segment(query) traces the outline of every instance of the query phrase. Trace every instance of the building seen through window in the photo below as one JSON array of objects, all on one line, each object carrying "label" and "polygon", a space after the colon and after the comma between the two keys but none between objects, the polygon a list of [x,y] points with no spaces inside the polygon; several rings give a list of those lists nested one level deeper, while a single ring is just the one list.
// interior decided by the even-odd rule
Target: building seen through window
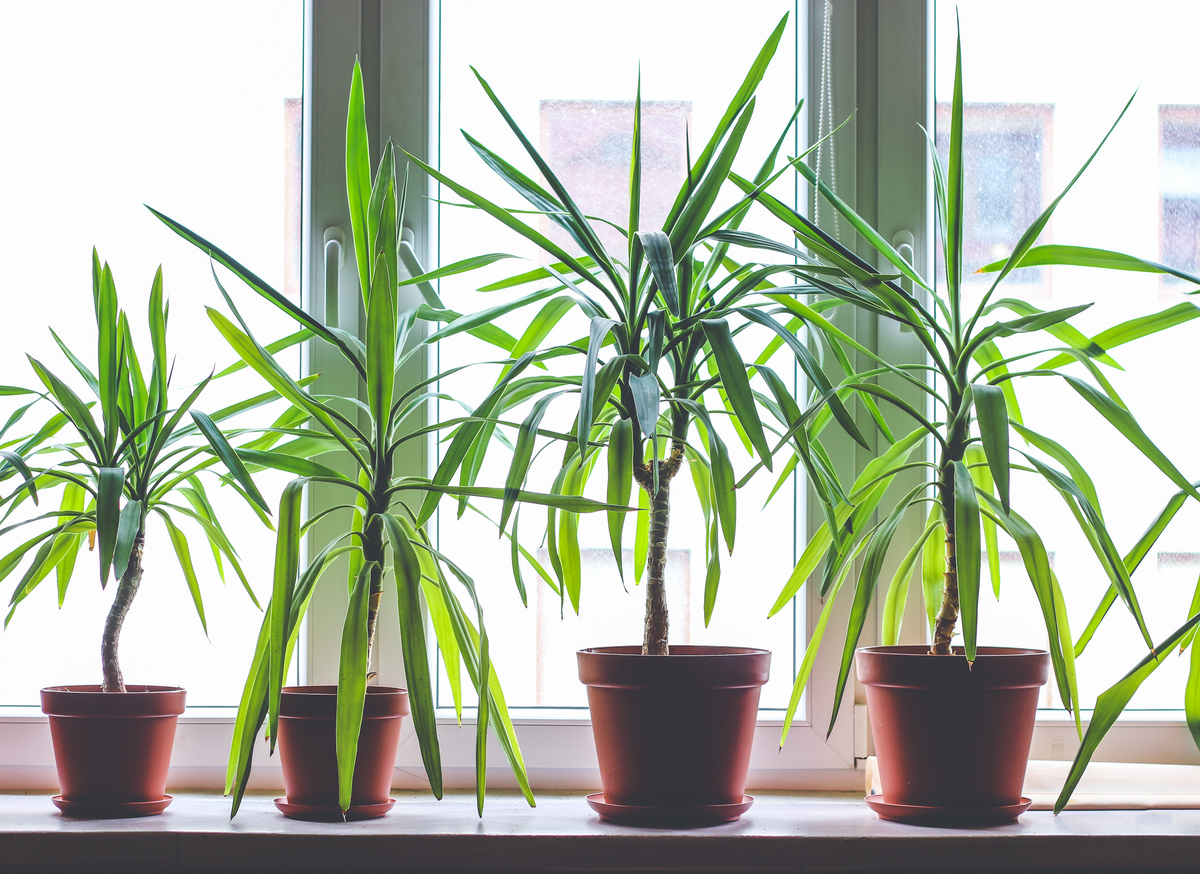
[{"label": "building seen through window", "polygon": [[[1161,143],[1161,262],[1194,274],[1200,266],[1200,105],[1160,105],[1159,112]],[[1183,285],[1183,281],[1175,277],[1165,276],[1164,283]]]},{"label": "building seen through window", "polygon": [[[1049,181],[1053,114],[1053,105],[1029,103],[967,103],[964,107],[965,204],[964,279],[971,282],[973,272],[981,266],[1006,257],[1012,250],[1022,233],[1039,215],[1048,201],[1046,186]],[[937,147],[944,169],[949,145],[950,108],[949,103],[939,103],[937,109]],[[1028,268],[1017,272],[1007,281],[1041,286],[1045,279],[1041,268]],[[1028,290],[1031,297],[1047,296],[1049,291]],[[939,276],[943,275],[940,265],[943,256],[939,248]]]}]

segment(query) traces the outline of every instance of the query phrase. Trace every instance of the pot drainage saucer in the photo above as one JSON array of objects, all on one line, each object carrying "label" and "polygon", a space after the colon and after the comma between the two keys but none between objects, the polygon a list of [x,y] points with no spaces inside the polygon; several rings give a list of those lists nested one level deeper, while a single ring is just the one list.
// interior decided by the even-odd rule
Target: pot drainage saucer
[{"label": "pot drainage saucer", "polygon": [[338,806],[311,805],[291,803],[285,798],[275,798],[274,803],[278,810],[290,818],[311,821],[349,821],[382,817],[395,805],[395,799],[388,799],[385,803],[360,805],[352,805],[344,815]]},{"label": "pot drainage saucer", "polygon": [[93,819],[128,818],[155,815],[163,812],[173,801],[173,797],[165,794],[161,800],[134,802],[83,801],[64,799],[60,794],[51,798],[55,806],[66,816]]},{"label": "pot drainage saucer", "polygon": [[881,795],[866,796],[865,802],[882,820],[933,826],[980,826],[1012,823],[1032,805],[1031,800],[1023,796],[1018,804],[989,807],[935,807],[887,803]]},{"label": "pot drainage saucer", "polygon": [[603,792],[587,795],[586,802],[603,820],[618,824],[642,826],[679,827],[712,825],[736,821],[751,807],[754,798],[744,795],[741,803],[681,806],[644,806],[613,804],[606,801]]}]

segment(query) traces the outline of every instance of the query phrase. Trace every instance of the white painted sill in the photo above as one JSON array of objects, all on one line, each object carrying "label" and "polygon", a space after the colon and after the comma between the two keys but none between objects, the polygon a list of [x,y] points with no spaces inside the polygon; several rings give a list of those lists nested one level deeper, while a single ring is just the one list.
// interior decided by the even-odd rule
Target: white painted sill
[{"label": "white painted sill", "polygon": [[1067,812],[1057,818],[1047,812],[1026,813],[1018,823],[986,829],[932,829],[879,821],[859,799],[846,795],[764,794],[738,823],[691,830],[629,828],[601,822],[578,795],[545,797],[532,812],[519,797],[490,798],[483,819],[476,817],[473,797],[457,793],[440,802],[405,793],[386,818],[352,823],[305,823],[282,818],[266,796],[249,797],[235,821],[229,822],[227,802],[210,796],[180,795],[164,815],[133,820],[87,821],[61,817],[44,796],[0,796],[0,858],[6,866],[44,870],[201,871],[256,870],[378,870],[532,872],[583,870],[594,872],[839,871],[1014,871],[1193,870],[1200,855],[1200,811]]}]

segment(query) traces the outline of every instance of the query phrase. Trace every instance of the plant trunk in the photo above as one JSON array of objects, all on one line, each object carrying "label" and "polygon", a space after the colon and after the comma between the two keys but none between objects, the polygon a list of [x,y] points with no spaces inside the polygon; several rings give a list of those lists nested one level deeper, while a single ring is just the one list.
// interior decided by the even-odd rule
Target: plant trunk
[{"label": "plant trunk", "polygon": [[649,548],[647,561],[648,573],[646,592],[646,607],[642,653],[646,655],[669,655],[668,638],[668,613],[665,585],[665,571],[670,502],[669,497],[671,481],[681,468],[684,456],[684,444],[677,440],[672,442],[670,454],[666,461],[658,462],[658,487],[656,492],[653,468],[654,461],[647,462],[644,466],[635,466],[634,472],[638,483],[650,496]]},{"label": "plant trunk", "polygon": [[930,654],[951,655],[951,644],[960,611],[956,553],[955,548],[955,522],[954,463],[964,459],[969,433],[969,418],[962,409],[963,399],[957,392],[951,391],[948,418],[951,424],[946,445],[939,464],[938,497],[942,512],[945,531],[945,563],[943,599],[935,622]]},{"label": "plant trunk", "polygon": [[142,565],[145,530],[143,526],[137,533],[131,550],[128,564],[119,582],[113,604],[106,619],[102,642],[102,667],[103,675],[102,692],[126,692],[119,664],[118,652],[119,638],[123,623],[139,587],[143,569]]},{"label": "plant trunk", "polygon": [[368,600],[367,631],[368,639],[367,654],[368,680],[375,675],[370,670],[371,661],[376,636],[377,622],[383,591],[382,585],[384,560],[383,525],[381,520],[375,515],[376,522],[366,531],[363,546],[363,562],[376,562],[376,566],[371,575],[370,582],[370,592]]}]

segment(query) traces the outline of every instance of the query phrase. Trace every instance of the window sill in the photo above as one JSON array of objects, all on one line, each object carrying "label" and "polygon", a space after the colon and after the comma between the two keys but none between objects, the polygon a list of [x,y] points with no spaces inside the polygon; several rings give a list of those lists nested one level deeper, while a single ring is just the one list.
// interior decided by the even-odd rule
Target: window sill
[{"label": "window sill", "polygon": [[228,800],[208,795],[180,795],[164,815],[142,819],[95,821],[62,818],[44,796],[0,796],[0,858],[7,867],[36,866],[39,871],[118,867],[124,870],[338,870],[352,859],[357,869],[393,868],[401,859],[406,870],[431,871],[795,871],[962,870],[1192,870],[1200,850],[1200,811],[1069,811],[1056,818],[1047,812],[1028,812],[1015,824],[985,829],[934,829],[880,822],[856,794],[762,794],[741,822],[689,831],[622,827],[601,822],[578,794],[541,797],[537,810],[530,810],[518,796],[504,795],[489,798],[483,819],[476,818],[473,795],[456,793],[437,803],[425,795],[397,793],[399,803],[386,818],[346,824],[307,823],[285,819],[275,811],[269,796],[248,797],[236,821],[228,821]]}]

